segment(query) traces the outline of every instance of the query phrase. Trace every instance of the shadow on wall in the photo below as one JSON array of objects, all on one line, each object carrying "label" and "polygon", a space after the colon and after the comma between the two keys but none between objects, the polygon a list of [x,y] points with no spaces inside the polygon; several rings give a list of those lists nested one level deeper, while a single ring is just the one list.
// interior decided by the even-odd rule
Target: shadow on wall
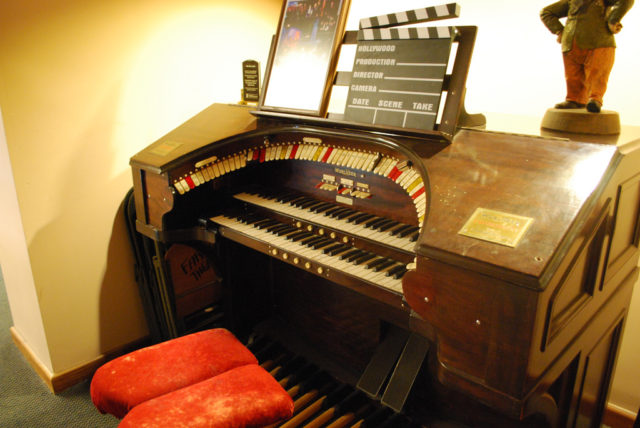
[{"label": "shadow on wall", "polygon": [[58,150],[36,159],[36,165],[46,164],[47,168],[41,168],[38,187],[32,186],[28,203],[37,204],[38,215],[48,222],[39,229],[29,244],[29,251],[49,348],[52,352],[53,373],[59,373],[73,369],[145,336],[147,329],[133,269],[133,257],[128,237],[122,201],[131,184],[131,174],[127,169],[111,178],[111,168],[115,161],[113,136],[118,124],[115,118],[120,104],[121,84],[115,78],[101,86],[86,105],[70,102],[68,108],[57,113],[42,127],[53,126],[55,119],[61,123],[60,134],[51,139],[53,148],[58,142]]},{"label": "shadow on wall", "polygon": [[[133,333],[142,331],[146,324],[138,287],[135,278],[134,266],[135,260],[127,229],[125,211],[125,202],[124,198],[116,212],[107,251],[106,269],[100,291],[99,313],[100,351],[106,354],[140,339],[139,334],[131,336],[122,333],[130,331]],[[129,312],[124,313],[114,310],[114,308],[122,308],[124,301]],[[123,335],[130,341],[123,344]]]}]

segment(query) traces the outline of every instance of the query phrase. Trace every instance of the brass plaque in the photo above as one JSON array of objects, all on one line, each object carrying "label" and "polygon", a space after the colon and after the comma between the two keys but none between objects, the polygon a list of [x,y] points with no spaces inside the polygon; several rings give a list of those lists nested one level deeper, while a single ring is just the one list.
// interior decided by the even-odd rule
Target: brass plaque
[{"label": "brass plaque", "polygon": [[482,208],[478,208],[469,219],[459,232],[459,234],[478,239],[511,247],[515,247],[533,221],[533,218],[526,217]]},{"label": "brass plaque", "polygon": [[162,156],[166,156],[179,147],[183,144],[178,142],[172,141],[165,141],[160,143],[156,146],[151,149],[150,152],[156,155]]}]

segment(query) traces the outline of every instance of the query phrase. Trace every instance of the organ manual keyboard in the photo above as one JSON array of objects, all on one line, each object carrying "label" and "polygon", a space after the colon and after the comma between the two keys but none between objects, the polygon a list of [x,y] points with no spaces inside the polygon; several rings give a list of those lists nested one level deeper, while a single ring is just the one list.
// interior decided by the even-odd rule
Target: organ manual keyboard
[{"label": "organ manual keyboard", "polygon": [[[458,27],[460,42],[452,74],[445,79],[449,93],[440,125],[430,132],[349,122],[333,117],[315,117],[216,103],[137,154],[131,160],[141,288],[152,335],[159,340],[222,323],[244,340],[296,399],[296,417],[283,426],[367,426],[596,427],[602,420],[637,268],[640,233],[640,135],[622,136],[617,146],[460,127],[461,101],[474,28]],[[197,254],[189,258],[215,268],[214,283],[176,290],[168,266],[182,266],[186,273],[193,262],[169,263],[166,259],[175,245],[191,247]]]}]

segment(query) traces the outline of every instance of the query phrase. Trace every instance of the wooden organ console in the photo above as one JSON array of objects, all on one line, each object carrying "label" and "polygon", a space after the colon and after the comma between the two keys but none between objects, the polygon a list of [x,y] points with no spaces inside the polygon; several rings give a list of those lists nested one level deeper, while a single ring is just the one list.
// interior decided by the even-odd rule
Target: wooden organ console
[{"label": "wooden organ console", "polygon": [[[374,427],[598,427],[602,421],[633,285],[637,281],[640,234],[640,135],[625,137],[616,145],[572,141],[568,139],[484,131],[457,126],[475,28],[458,27],[461,40],[452,74],[445,78],[449,92],[438,132],[418,132],[289,114],[267,114],[242,106],[214,104],[131,158],[134,187],[129,203],[139,265],[139,281],[152,336],[156,341],[214,325],[223,325],[242,338],[295,398],[296,415],[282,426]],[[182,280],[195,271],[192,287]]]},{"label": "wooden organ console", "polygon": [[[328,373],[415,424],[437,426],[438,421],[451,421],[470,426],[597,426],[601,420],[633,286],[637,277],[640,193],[640,140],[619,146],[465,129],[459,130],[452,141],[427,141],[411,135],[372,133],[361,130],[256,118],[247,107],[215,104],[132,158],[136,227],[156,265],[150,300],[165,300],[156,318],[160,338],[184,333],[190,329],[188,316],[176,317],[176,304],[163,256],[173,244],[187,244],[205,253],[215,267],[222,292],[213,300],[200,299],[193,309],[201,318],[220,308],[216,319],[245,339],[259,332],[324,368]],[[459,233],[479,207],[532,219],[515,247]],[[512,228],[513,217],[485,216],[478,221],[484,231]]]}]

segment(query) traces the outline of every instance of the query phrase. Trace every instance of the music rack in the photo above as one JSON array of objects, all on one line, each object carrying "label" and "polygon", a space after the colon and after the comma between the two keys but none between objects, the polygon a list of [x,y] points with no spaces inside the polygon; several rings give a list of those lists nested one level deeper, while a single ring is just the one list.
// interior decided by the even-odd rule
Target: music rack
[{"label": "music rack", "polygon": [[[367,123],[345,120],[344,114],[330,113],[323,116],[315,116],[279,111],[275,111],[259,108],[251,113],[262,118],[284,119],[289,122],[363,130],[385,134],[391,133],[417,137],[433,140],[451,142],[456,131],[461,124],[461,118],[467,117],[464,105],[464,98],[467,79],[477,32],[477,26],[454,26],[453,30],[452,43],[457,44],[457,49],[451,49],[455,53],[451,74],[445,74],[442,86],[442,93],[446,93],[446,99],[443,103],[440,123],[436,123],[433,130],[417,129]],[[377,21],[379,17],[367,18],[360,21],[360,31],[346,31],[342,40],[341,47],[358,44],[358,35],[364,31],[363,23],[370,23],[369,28],[375,28],[378,33],[380,28],[387,28],[396,26],[456,17],[459,13],[459,7],[454,3],[446,6],[454,6],[455,12],[445,17],[430,17],[416,20],[415,13],[401,23],[395,18],[381,22]],[[353,71],[337,71],[332,81],[333,87],[349,86],[352,80]],[[267,70],[271,70],[273,56],[277,43],[275,35],[272,43]],[[430,30],[436,27],[425,27]]]}]

